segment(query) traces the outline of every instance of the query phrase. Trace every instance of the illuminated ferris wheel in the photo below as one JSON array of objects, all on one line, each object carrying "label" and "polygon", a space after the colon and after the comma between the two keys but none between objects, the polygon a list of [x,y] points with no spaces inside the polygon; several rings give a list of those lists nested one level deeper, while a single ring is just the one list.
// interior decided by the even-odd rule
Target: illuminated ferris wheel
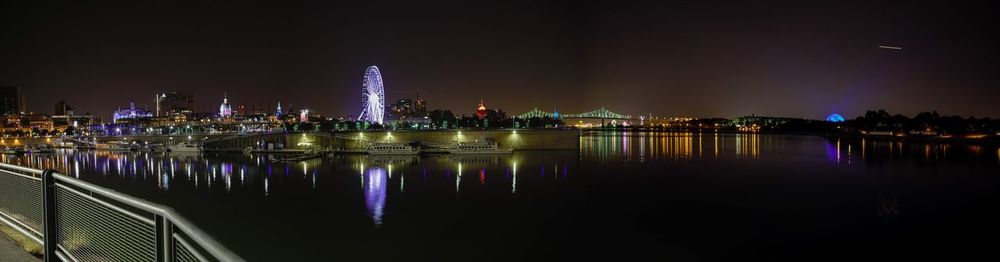
[{"label": "illuminated ferris wheel", "polygon": [[367,68],[363,78],[362,89],[362,111],[359,116],[358,120],[373,123],[383,124],[384,108],[384,92],[382,78],[379,69],[373,65]]}]

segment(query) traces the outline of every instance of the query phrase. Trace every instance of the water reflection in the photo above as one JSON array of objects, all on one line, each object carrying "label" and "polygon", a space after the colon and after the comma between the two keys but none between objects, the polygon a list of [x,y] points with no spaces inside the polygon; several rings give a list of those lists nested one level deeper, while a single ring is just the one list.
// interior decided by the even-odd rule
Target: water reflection
[{"label": "water reflection", "polygon": [[1000,163],[992,160],[1000,160],[1000,148],[992,144],[956,143],[937,141],[904,140],[889,138],[876,139],[868,138],[826,138],[826,154],[829,161],[833,163],[850,165],[857,163],[862,163],[866,165],[879,165],[891,161],[909,161],[926,162],[949,161],[974,162],[984,162]]},{"label": "water reflection", "polygon": [[[3,162],[55,170],[91,182],[132,193],[139,193],[148,190],[162,199],[217,199],[212,194],[229,195],[232,199],[253,201],[324,196],[316,192],[349,192],[338,196],[356,197],[351,203],[365,203],[368,215],[376,226],[382,225],[384,218],[393,216],[393,211],[386,207],[387,202],[408,197],[437,192],[454,199],[470,199],[487,194],[498,194],[507,197],[530,197],[539,190],[550,190],[554,187],[563,187],[571,180],[570,173],[592,163],[588,168],[614,163],[661,168],[644,174],[665,176],[674,172],[657,165],[663,163],[693,164],[700,161],[727,164],[772,161],[776,163],[796,163],[804,161],[833,166],[878,166],[890,161],[941,161],[950,160],[1000,163],[1000,147],[983,144],[962,144],[801,136],[763,135],[759,134],[606,132],[590,134],[580,137],[580,151],[519,151],[509,155],[468,156],[464,155],[392,156],[343,155],[330,158],[288,163],[273,162],[259,155],[224,154],[123,153],[119,152],[61,150],[51,155],[0,155]],[[637,173],[631,166],[607,165],[610,174]],[[585,170],[581,174],[592,175],[597,171]]]},{"label": "water reflection", "polygon": [[380,226],[382,223],[383,210],[386,203],[386,190],[388,179],[386,169],[375,167],[377,168],[369,168],[364,175],[363,183],[365,202],[369,216],[371,217],[375,226]]},{"label": "water reflection", "polygon": [[869,164],[898,160],[937,161],[959,160],[964,161],[980,161],[986,159],[994,163],[1000,163],[1000,150],[997,145],[970,143],[953,143],[937,141],[906,140],[891,138],[874,139],[868,138],[828,137],[805,135],[774,135],[751,133],[698,133],[676,132],[628,132],[627,131],[585,133],[580,139],[580,151],[578,159],[589,162],[638,162],[655,161],[684,162],[702,160],[769,160],[795,157],[791,152],[802,154],[820,154],[825,155],[829,163],[838,165]]},{"label": "water reflection", "polygon": [[742,134],[716,133],[664,132],[598,132],[588,133],[580,138],[580,158],[590,161],[635,161],[642,162],[654,160],[684,161],[702,159],[706,156],[706,150],[714,160],[721,157],[733,157],[743,159],[755,159],[760,156],[762,140],[767,136],[755,133]]}]

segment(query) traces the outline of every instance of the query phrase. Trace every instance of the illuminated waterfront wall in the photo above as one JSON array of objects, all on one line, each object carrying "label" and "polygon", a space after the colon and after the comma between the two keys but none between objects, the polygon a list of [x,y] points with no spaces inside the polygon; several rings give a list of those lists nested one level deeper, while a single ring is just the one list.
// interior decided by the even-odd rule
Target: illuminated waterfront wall
[{"label": "illuminated waterfront wall", "polygon": [[[419,141],[425,144],[446,146],[456,142],[470,142],[490,139],[496,142],[500,148],[509,148],[517,150],[577,150],[579,145],[579,131],[575,130],[509,130],[442,130],[420,131],[403,131],[353,132],[337,133],[338,136],[370,141],[387,142],[398,142]],[[348,139],[339,139],[333,144],[346,149],[358,149],[359,143]]]},{"label": "illuminated waterfront wall", "polygon": [[253,147],[263,144],[282,144],[287,149],[308,149],[363,150],[367,149],[367,145],[372,142],[399,142],[403,143],[418,141],[422,144],[437,147],[449,146],[455,142],[468,142],[490,140],[496,141],[500,148],[509,148],[517,150],[577,150],[579,145],[579,131],[573,130],[511,130],[451,130],[391,131],[369,131],[343,132],[332,134],[320,133],[261,134],[257,135],[236,136],[225,139],[211,140],[204,146],[209,149],[224,150],[240,150],[247,147]]}]

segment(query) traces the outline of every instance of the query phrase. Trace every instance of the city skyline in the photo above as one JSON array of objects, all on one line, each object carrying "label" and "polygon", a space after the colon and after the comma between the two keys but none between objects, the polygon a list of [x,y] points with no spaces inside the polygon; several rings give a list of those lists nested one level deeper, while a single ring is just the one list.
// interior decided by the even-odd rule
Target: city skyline
[{"label": "city skyline", "polygon": [[[734,117],[754,114],[822,119],[833,112],[852,119],[868,110],[883,109],[908,115],[935,110],[948,115],[999,117],[995,77],[998,73],[995,32],[999,24],[989,11],[995,9],[995,3],[841,3],[802,3],[773,6],[745,4],[647,3],[506,2],[482,5],[436,2],[432,3],[369,3],[298,5],[243,4],[232,8],[223,4],[207,4],[197,10],[187,10],[184,5],[135,3],[120,5],[77,3],[56,7],[33,3],[4,3],[16,15],[6,18],[0,54],[10,59],[0,69],[0,86],[22,86],[29,111],[47,113],[59,100],[66,100],[80,114],[88,112],[105,118],[132,99],[145,108],[153,107],[151,94],[172,91],[188,92],[195,96],[194,106],[202,112],[218,106],[226,92],[234,104],[256,105],[280,100],[335,116],[358,116],[360,76],[367,65],[378,65],[385,76],[386,101],[413,97],[418,90],[432,107],[471,115],[480,99],[514,114],[535,108],[579,113],[603,107],[626,113],[700,117]],[[349,10],[377,10],[379,20]]]},{"label": "city skyline", "polygon": [[0,1],[0,185],[0,258],[1,262],[85,261],[684,261],[913,260],[976,260],[997,255],[991,241],[1000,231],[1000,54],[1000,1],[866,1],[436,0],[412,1],[85,1]]}]

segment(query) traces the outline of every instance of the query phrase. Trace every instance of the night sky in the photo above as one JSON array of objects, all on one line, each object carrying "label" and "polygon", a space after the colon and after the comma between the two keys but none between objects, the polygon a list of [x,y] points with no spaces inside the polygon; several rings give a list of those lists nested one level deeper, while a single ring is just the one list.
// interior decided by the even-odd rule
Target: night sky
[{"label": "night sky", "polygon": [[[4,1],[0,7],[0,85],[22,85],[31,111],[51,113],[56,102],[64,98],[80,113],[89,112],[107,118],[115,108],[135,99],[138,105],[152,107],[152,93],[177,90],[194,93],[199,111],[215,110],[226,91],[234,104],[271,106],[277,98],[296,107],[306,106],[327,115],[357,115],[360,107],[360,84],[365,67],[374,64],[382,69],[388,100],[414,96],[418,90],[431,106],[471,114],[480,98],[513,114],[533,108],[571,113],[604,107],[627,114],[710,117],[732,117],[750,114],[818,118],[836,112],[852,118],[871,108],[910,115],[930,109],[949,114],[1000,117],[1000,2],[935,1],[794,3],[751,4],[746,1],[719,2],[707,1],[513,1],[321,1],[331,3],[248,3],[244,1],[193,1],[185,3],[127,1],[93,4],[74,2]],[[878,45],[899,46],[903,50],[883,49]]]}]

